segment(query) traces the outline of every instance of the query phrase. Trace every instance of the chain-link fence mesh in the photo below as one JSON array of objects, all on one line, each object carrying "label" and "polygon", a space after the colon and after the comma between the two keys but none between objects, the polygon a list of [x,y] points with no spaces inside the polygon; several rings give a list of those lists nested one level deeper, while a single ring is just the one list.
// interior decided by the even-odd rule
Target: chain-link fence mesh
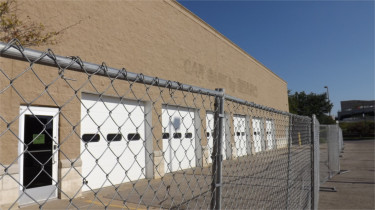
[{"label": "chain-link fence mesh", "polygon": [[320,159],[321,157],[320,164],[320,183],[323,184],[335,175],[340,172],[340,162],[341,152],[343,152],[343,142],[342,131],[338,124],[332,125],[324,125],[320,124]]},{"label": "chain-link fence mesh", "polygon": [[319,170],[320,184],[322,184],[326,182],[330,177],[329,163],[328,152],[328,139],[327,133],[329,132],[327,127],[323,125],[320,125],[320,130],[319,137],[320,149],[319,147],[320,153],[319,158],[320,166]]},{"label": "chain-link fence mesh", "polygon": [[339,146],[339,151],[341,154],[344,150],[343,134],[343,132],[341,128],[339,126],[338,128],[338,132]]},{"label": "chain-link fence mesh", "polygon": [[12,208],[22,205],[34,204],[41,208],[123,208],[127,209],[142,208],[174,208],[189,209],[206,208],[241,209],[253,208],[276,209],[310,209],[312,204],[313,162],[313,151],[311,133],[311,119],[264,107],[226,95],[220,90],[209,90],[116,69],[83,62],[77,57],[62,57],[54,55],[52,51],[42,52],[25,49],[16,42],[1,44],[0,89],[0,204]]},{"label": "chain-link fence mesh", "polygon": [[324,170],[324,175],[321,179],[321,183],[323,183],[327,181],[335,175],[340,172],[340,155],[342,142],[342,138],[340,140],[340,132],[342,137],[342,131],[337,124],[333,125],[322,125],[321,123],[320,127],[321,133],[320,131],[321,140],[326,141],[326,143],[327,147],[326,152],[328,159],[325,159],[324,166],[325,172]]}]

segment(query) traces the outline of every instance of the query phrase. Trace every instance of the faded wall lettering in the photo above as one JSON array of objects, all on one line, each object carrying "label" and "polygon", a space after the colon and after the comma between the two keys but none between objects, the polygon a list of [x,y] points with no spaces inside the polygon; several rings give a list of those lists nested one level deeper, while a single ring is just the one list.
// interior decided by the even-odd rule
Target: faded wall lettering
[{"label": "faded wall lettering", "polygon": [[205,81],[209,83],[211,87],[215,88],[220,87],[230,87],[234,92],[238,92],[244,94],[254,97],[258,97],[258,90],[256,86],[248,81],[238,78],[233,78],[237,75],[227,75],[223,73],[213,69],[195,61],[190,61],[192,60],[188,59],[184,61],[184,69],[185,73],[192,75],[200,81]]}]

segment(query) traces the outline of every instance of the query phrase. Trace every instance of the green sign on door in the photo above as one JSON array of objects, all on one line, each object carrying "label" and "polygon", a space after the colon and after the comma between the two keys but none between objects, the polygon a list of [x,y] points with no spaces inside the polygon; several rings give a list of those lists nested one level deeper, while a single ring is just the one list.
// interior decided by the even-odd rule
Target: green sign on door
[{"label": "green sign on door", "polygon": [[33,144],[45,144],[45,134],[33,134],[33,140],[34,138]]}]

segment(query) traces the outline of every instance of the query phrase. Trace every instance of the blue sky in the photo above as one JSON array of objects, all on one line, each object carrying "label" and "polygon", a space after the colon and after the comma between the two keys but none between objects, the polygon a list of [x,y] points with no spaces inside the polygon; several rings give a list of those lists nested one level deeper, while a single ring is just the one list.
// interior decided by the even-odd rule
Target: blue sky
[{"label": "blue sky", "polygon": [[290,90],[319,93],[326,92],[324,86],[328,85],[330,98],[334,105],[332,114],[337,115],[342,100],[374,100],[374,50],[375,46],[374,39],[374,12],[375,8],[374,1],[302,1],[179,1],[180,3],[231,40],[286,81]]}]

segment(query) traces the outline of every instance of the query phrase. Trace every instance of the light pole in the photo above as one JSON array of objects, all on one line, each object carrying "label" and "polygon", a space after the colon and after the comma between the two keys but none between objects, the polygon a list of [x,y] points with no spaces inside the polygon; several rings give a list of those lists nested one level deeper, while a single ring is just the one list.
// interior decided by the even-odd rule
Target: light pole
[{"label": "light pole", "polygon": [[[324,86],[324,88],[328,89],[326,90],[328,102],[329,102],[329,91],[328,86]],[[329,117],[330,115],[330,109],[329,111]]]}]

